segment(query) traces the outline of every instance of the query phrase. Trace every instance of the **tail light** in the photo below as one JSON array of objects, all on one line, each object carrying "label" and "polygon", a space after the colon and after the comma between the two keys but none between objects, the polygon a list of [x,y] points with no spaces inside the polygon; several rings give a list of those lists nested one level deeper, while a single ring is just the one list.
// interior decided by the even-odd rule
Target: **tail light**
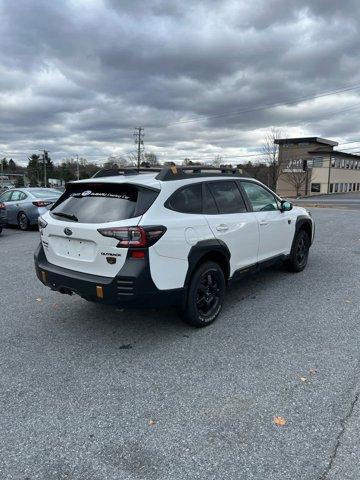
[{"label": "tail light", "polygon": [[167,229],[163,226],[149,226],[147,227],[122,227],[104,228],[98,229],[98,232],[105,237],[111,237],[120,240],[116,247],[129,248],[133,247],[142,248],[149,247],[156,243],[162,236]]},{"label": "tail light", "polygon": [[45,207],[50,205],[54,202],[48,201],[36,201],[32,202],[33,205],[37,207]]},{"label": "tail light", "polygon": [[6,210],[6,206],[5,203],[0,202],[0,209],[2,209]]}]

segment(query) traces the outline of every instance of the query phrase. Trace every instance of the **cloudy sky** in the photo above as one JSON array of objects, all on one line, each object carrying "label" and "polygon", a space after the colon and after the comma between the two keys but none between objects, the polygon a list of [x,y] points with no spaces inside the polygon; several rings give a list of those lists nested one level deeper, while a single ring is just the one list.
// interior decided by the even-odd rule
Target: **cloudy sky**
[{"label": "cloudy sky", "polygon": [[145,148],[163,160],[181,160],[186,157],[211,161],[218,153],[233,163],[244,160],[243,155],[256,155],[266,132],[271,126],[283,129],[290,136],[306,135],[330,137],[342,143],[359,140],[358,144],[347,144],[342,148],[360,149],[360,0],[181,0],[0,0],[0,155],[24,161],[29,154],[43,148],[50,150],[52,158],[56,160],[76,154],[82,155],[92,161],[102,161],[112,154],[124,154],[134,150],[133,127],[141,125],[145,128]]}]

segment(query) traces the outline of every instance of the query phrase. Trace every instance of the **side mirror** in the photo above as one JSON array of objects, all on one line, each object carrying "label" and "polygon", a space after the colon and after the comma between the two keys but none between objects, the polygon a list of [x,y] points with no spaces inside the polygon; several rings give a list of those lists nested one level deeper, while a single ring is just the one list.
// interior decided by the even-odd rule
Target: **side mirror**
[{"label": "side mirror", "polygon": [[292,210],[293,206],[292,203],[284,200],[282,200],[281,203],[281,212],[289,211]]}]

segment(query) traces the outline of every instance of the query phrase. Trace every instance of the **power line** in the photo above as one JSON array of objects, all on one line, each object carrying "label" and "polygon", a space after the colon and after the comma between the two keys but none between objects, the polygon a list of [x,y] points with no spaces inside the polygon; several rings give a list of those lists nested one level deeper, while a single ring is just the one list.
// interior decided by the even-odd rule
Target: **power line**
[{"label": "power line", "polygon": [[223,112],[218,114],[214,114],[203,116],[197,117],[192,119],[182,120],[168,124],[167,127],[175,125],[190,123],[209,119],[222,117],[229,116],[234,116],[242,114],[247,113],[269,109],[279,106],[286,106],[296,104],[308,100],[320,98],[357,89],[360,88],[360,84],[355,84],[355,85],[344,88],[326,92],[320,94],[309,96],[299,97],[293,100],[285,102],[278,102],[270,104],[266,104],[257,107],[230,112]]}]

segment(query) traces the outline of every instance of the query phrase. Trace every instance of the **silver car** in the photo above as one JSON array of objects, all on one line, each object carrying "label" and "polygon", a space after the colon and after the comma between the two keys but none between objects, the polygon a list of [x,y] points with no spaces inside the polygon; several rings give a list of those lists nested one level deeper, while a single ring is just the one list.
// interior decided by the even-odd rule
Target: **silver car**
[{"label": "silver car", "polygon": [[7,224],[12,225],[18,225],[21,230],[28,230],[32,225],[36,225],[38,221],[38,217],[47,211],[51,206],[60,196],[62,192],[58,190],[50,188],[32,188],[16,188],[8,190],[0,195],[0,203],[5,207]]}]

